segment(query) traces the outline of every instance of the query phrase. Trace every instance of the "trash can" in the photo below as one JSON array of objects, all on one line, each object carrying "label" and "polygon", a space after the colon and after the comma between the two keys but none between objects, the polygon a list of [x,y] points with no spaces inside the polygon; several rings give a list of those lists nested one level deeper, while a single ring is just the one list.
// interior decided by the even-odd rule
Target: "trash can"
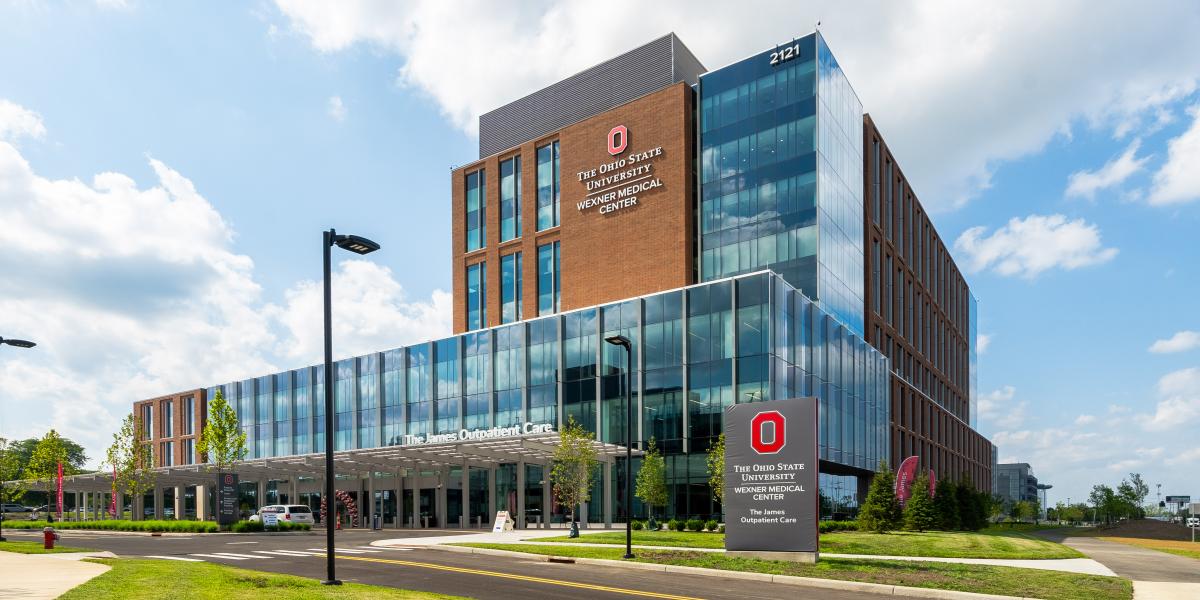
[{"label": "trash can", "polygon": [[380,514],[377,513],[372,516],[372,530],[382,530],[382,520]]}]

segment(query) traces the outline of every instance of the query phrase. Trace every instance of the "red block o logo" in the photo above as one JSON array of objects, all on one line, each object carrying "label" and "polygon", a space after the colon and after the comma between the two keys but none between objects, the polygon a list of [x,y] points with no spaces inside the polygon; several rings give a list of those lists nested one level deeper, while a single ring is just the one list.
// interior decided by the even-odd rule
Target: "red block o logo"
[{"label": "red block o logo", "polygon": [[612,155],[617,155],[623,152],[628,147],[628,131],[625,125],[619,125],[610,130],[608,137],[608,152]]},{"label": "red block o logo", "polygon": [[[759,454],[776,454],[786,445],[785,428],[786,418],[777,411],[767,411],[757,414],[751,421],[751,447]],[[764,432],[767,428],[770,424],[771,441],[766,441],[767,437]]]}]

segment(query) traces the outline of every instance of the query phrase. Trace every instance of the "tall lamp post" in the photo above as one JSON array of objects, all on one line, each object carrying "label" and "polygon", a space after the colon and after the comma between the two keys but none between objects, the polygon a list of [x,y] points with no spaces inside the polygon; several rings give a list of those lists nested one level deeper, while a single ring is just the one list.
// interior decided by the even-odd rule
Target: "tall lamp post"
[{"label": "tall lamp post", "polygon": [[623,558],[628,559],[634,558],[631,548],[632,498],[631,472],[632,468],[632,429],[633,425],[632,404],[632,347],[629,338],[622,335],[616,335],[605,338],[606,342],[624,348],[627,357],[625,392],[627,422],[626,427],[626,466],[624,476],[624,481],[626,520],[626,552]]},{"label": "tall lamp post", "polygon": [[[5,344],[21,348],[31,348],[37,345],[33,342],[19,339],[7,339],[0,336],[0,345],[5,345]],[[3,523],[5,512],[4,503],[0,503],[0,542],[7,541],[2,532]],[[4,482],[0,482],[0,486],[2,486]]]},{"label": "tall lamp post", "polygon": [[324,286],[324,376],[325,406],[325,496],[326,507],[325,523],[327,542],[326,554],[327,564],[327,579],[321,582],[326,585],[341,585],[341,581],[335,578],[334,538],[335,528],[329,519],[335,513],[334,430],[334,383],[332,355],[331,293],[331,249],[334,245],[357,254],[364,255],[380,249],[380,245],[368,239],[352,235],[338,235],[334,229],[323,232]]}]

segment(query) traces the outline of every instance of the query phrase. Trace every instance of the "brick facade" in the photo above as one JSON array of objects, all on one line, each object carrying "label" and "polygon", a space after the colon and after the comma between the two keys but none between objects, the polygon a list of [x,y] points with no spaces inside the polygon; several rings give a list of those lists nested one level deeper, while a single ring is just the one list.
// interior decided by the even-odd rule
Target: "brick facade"
[{"label": "brick facade", "polygon": [[[455,334],[466,330],[466,267],[486,260],[486,326],[500,325],[500,257],[522,251],[522,318],[537,317],[537,247],[555,241],[561,242],[561,307],[563,311],[619,300],[694,283],[694,156],[693,92],[681,82],[514,148],[452,171],[452,257]],[[578,174],[661,147],[661,154],[635,163],[650,164],[649,179],[658,179],[663,185],[637,194],[637,204],[602,214],[597,206],[580,210],[577,205],[590,194]],[[537,232],[536,149],[558,139],[560,145],[560,226]],[[516,155],[522,156],[521,237],[500,244],[500,206],[499,163]],[[486,171],[485,208],[486,237],[484,248],[466,253],[465,176],[482,168]],[[629,148],[614,157],[608,153],[608,133],[620,124],[629,131]],[[598,176],[616,174],[630,167],[624,167]],[[618,183],[603,189],[624,187]]]},{"label": "brick facade", "polygon": [[[197,443],[205,423],[207,414],[206,394],[204,389],[196,389],[136,402],[133,410],[136,418],[141,419],[145,406],[152,406],[151,438],[156,467],[168,466],[162,454],[166,442],[173,442],[171,465],[185,465],[184,440],[191,440],[193,444]],[[183,408],[188,397],[193,398],[193,428],[191,433],[184,433],[185,417]],[[170,436],[164,435],[167,431],[164,427],[164,419],[165,405],[169,402],[173,405]],[[200,463],[200,456],[197,450],[196,461]]]}]

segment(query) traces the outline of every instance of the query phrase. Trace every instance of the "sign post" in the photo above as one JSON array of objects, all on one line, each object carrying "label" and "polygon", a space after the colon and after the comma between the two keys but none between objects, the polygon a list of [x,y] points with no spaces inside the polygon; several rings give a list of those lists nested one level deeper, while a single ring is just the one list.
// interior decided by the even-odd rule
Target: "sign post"
[{"label": "sign post", "polygon": [[231,525],[238,521],[238,475],[233,473],[218,474],[217,493],[217,521],[219,526]]},{"label": "sign post", "polygon": [[726,521],[726,547],[727,555],[801,562],[816,562],[818,555],[818,537],[817,398],[804,397],[783,400],[739,404],[728,407],[725,412],[726,447],[725,451],[724,494]]}]

